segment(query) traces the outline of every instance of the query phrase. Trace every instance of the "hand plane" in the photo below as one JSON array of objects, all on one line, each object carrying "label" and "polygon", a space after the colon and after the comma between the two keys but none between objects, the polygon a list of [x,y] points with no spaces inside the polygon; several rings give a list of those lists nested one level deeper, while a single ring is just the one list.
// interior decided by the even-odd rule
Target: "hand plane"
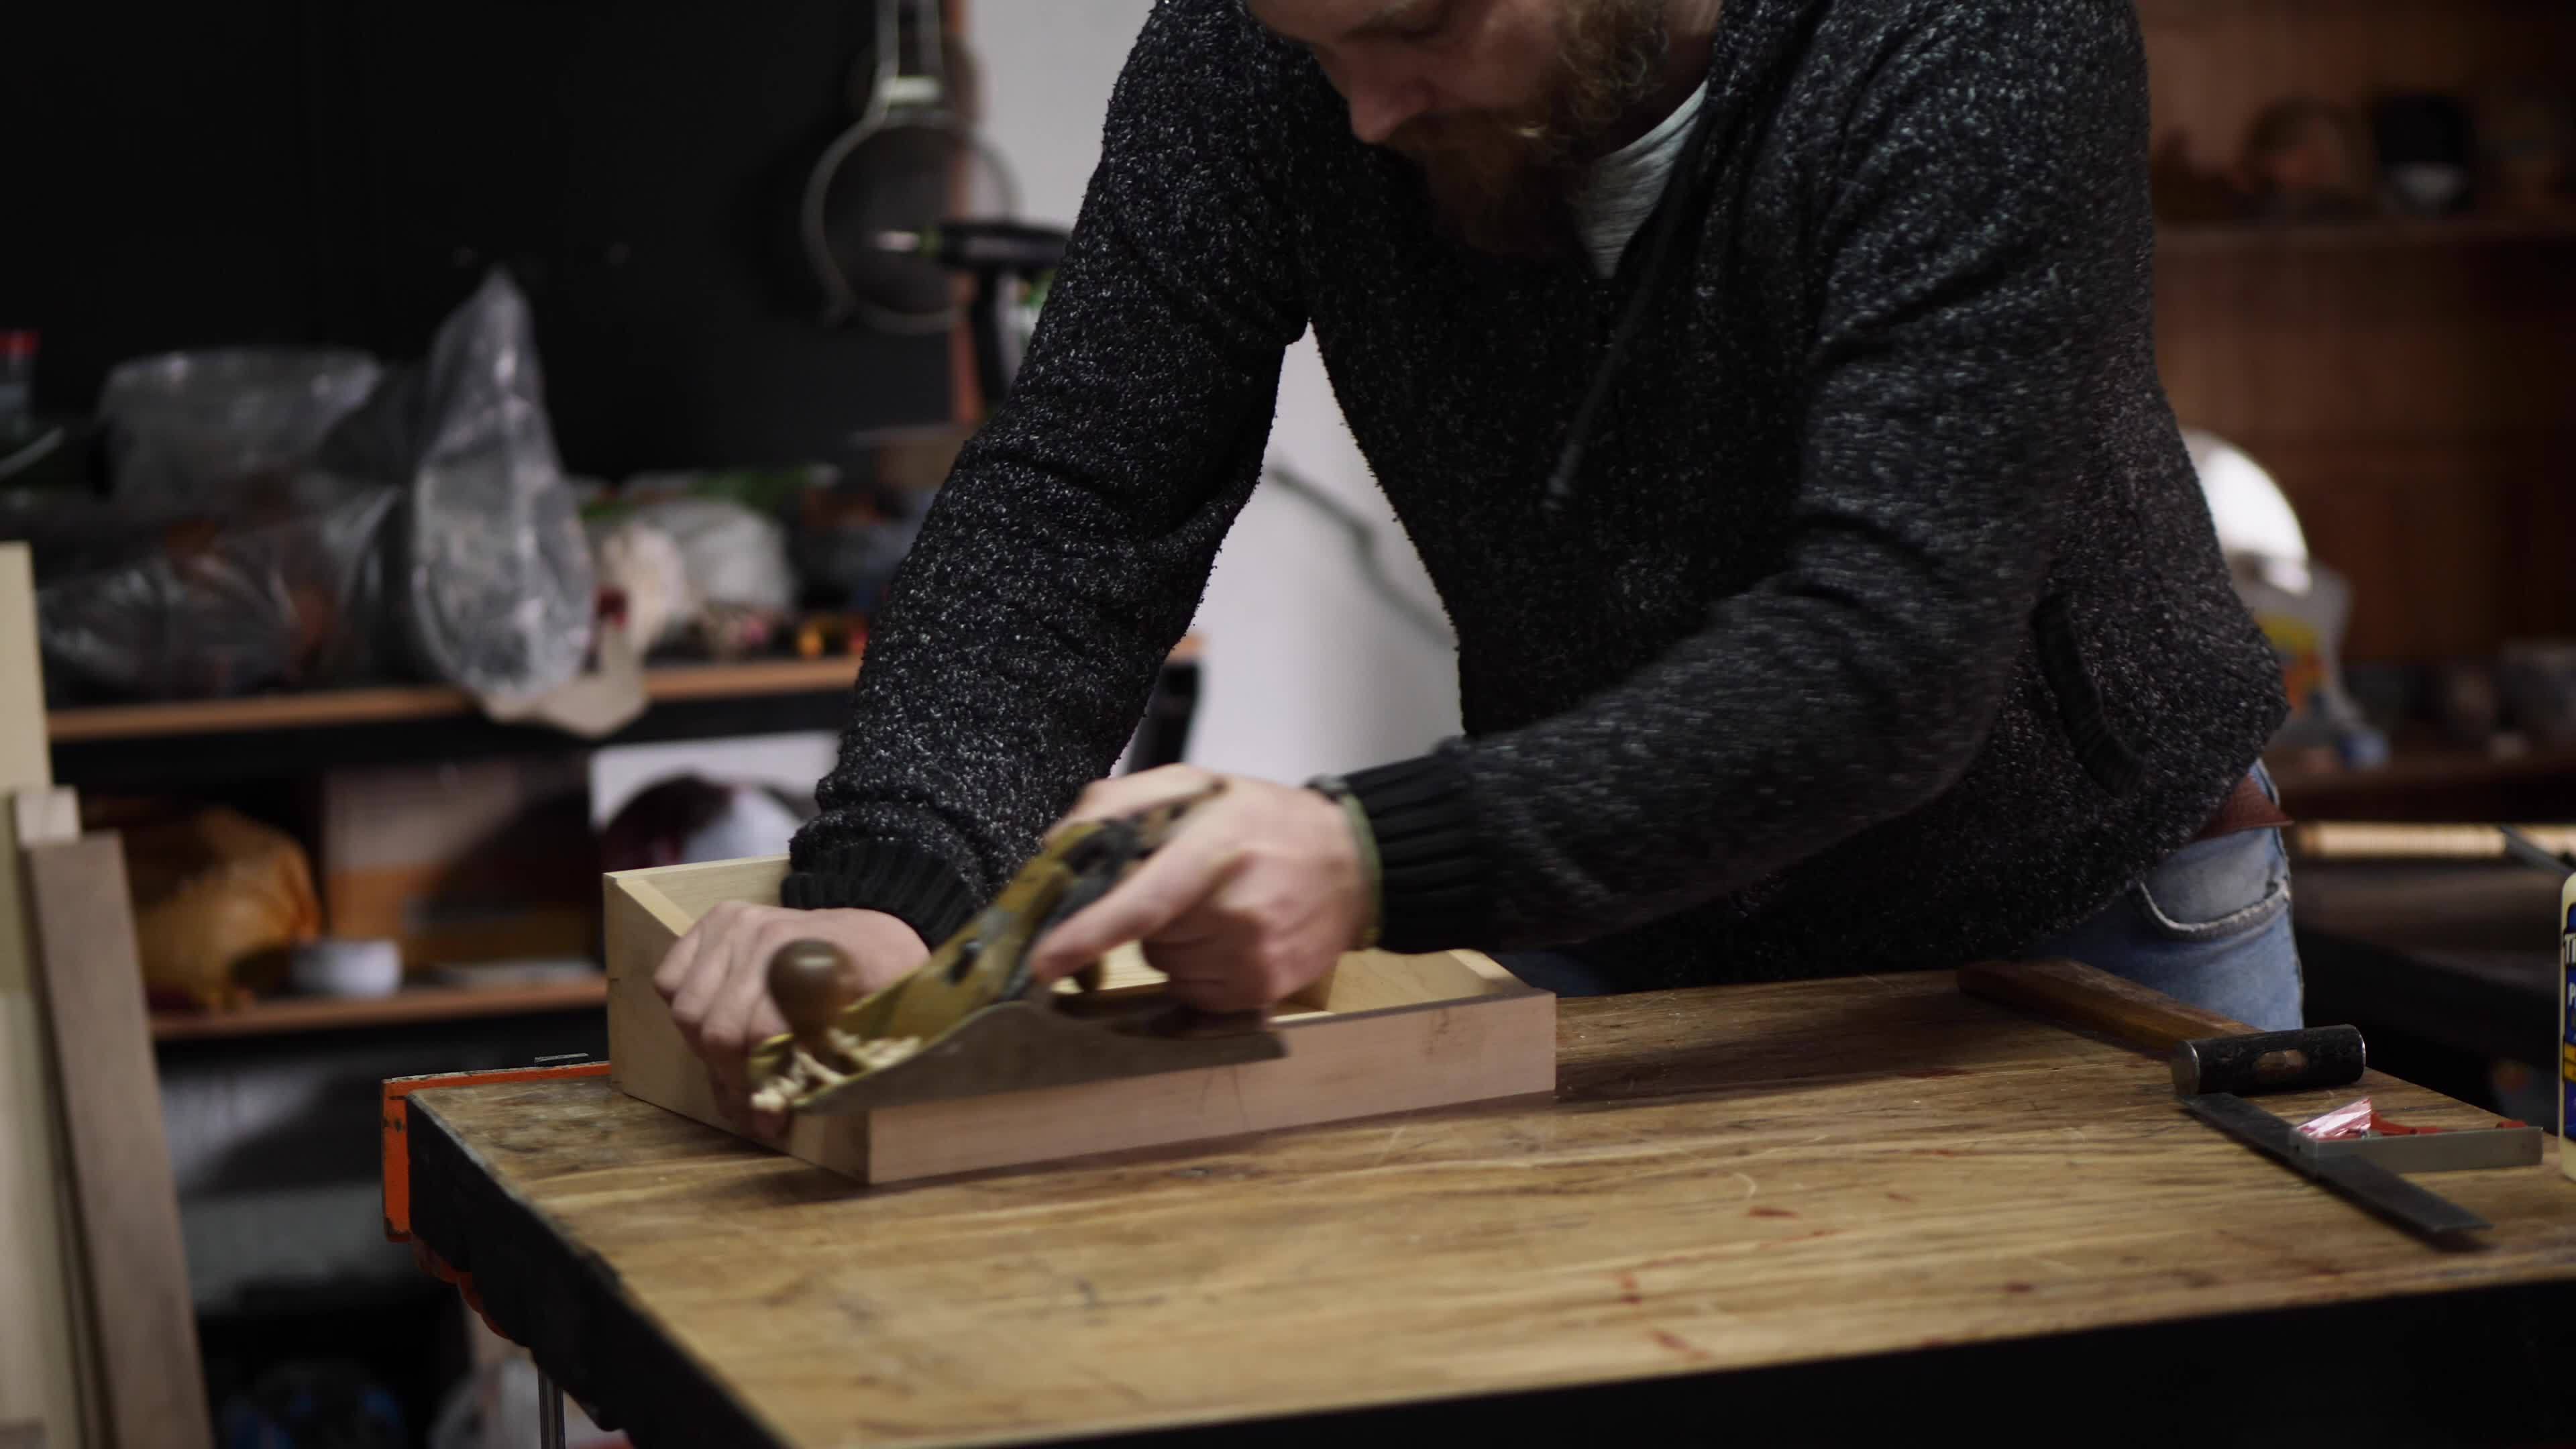
[{"label": "hand plane", "polygon": [[1157,995],[1101,995],[1098,962],[1075,977],[1079,992],[1061,992],[1031,979],[1029,952],[1050,929],[1099,899],[1172,835],[1189,812],[1222,790],[1221,785],[1125,817],[1068,827],[1014,877],[998,897],[907,976],[863,998],[850,987],[850,964],[839,948],[820,940],[790,943],[769,963],[768,988],[791,1029],[757,1047],[749,1063],[755,1108],[812,1115],[839,1115],[905,1104],[1263,1060],[1284,1056],[1287,1048],[1260,1010],[1216,1017],[1192,1012]]}]

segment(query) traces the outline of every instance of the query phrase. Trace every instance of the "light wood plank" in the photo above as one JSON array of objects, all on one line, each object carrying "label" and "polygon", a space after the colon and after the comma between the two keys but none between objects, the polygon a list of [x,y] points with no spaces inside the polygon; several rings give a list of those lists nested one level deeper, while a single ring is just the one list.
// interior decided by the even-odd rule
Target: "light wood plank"
[{"label": "light wood plank", "polygon": [[[2329,860],[2406,859],[2502,859],[2509,853],[2504,835],[2494,826],[2470,824],[2425,824],[2334,821],[2295,825],[2288,833],[2293,852],[2304,857]],[[2544,850],[2576,853],[2576,825],[2523,825],[2519,831]]]},{"label": "light wood plank", "polygon": [[43,694],[30,555],[24,543],[0,543],[0,793],[53,785],[43,709]]},{"label": "light wood plank", "polygon": [[26,864],[50,1026],[58,1045],[61,1103],[66,1123],[90,1302],[108,1408],[107,1443],[130,1449],[184,1449],[212,1444],[175,1192],[162,1118],[121,842],[111,833],[30,847]]},{"label": "light wood plank", "polygon": [[[614,873],[604,880],[604,932],[611,979],[608,1012],[612,1083],[622,1092],[727,1132],[738,1130],[725,1117],[702,1062],[688,1046],[653,983],[653,975],[671,945],[717,900],[745,898],[774,904],[785,865],[783,858]],[[866,1117],[796,1119],[782,1148],[792,1156],[847,1175],[864,1176],[867,1160]],[[694,903],[693,909],[676,904],[674,895]]]},{"label": "light wood plank", "polygon": [[[884,1109],[862,1115],[795,1119],[783,1147],[791,1156],[864,1181],[882,1183],[1549,1091],[1553,1085],[1553,998],[1462,952],[1407,958],[1374,951],[1346,956],[1333,974],[1328,1010],[1280,1018],[1289,1055],[1271,1062]],[[603,906],[610,974],[611,1080],[624,1092],[706,1124],[729,1129],[702,1064],[689,1049],[650,979],[673,942],[721,900],[774,903],[787,863],[770,858],[616,873],[605,879]],[[1157,990],[1161,978],[1133,949],[1112,954],[1105,984],[1110,990]]]},{"label": "light wood plank", "polygon": [[[611,873],[605,879],[612,897],[622,888],[676,939],[717,903],[736,900],[775,905],[790,864],[785,855]],[[611,973],[638,966],[647,974],[659,963],[658,953],[649,960],[634,955],[622,964],[611,950]]]},{"label": "light wood plank", "polygon": [[80,832],[77,792],[67,788],[19,789],[11,803],[15,813],[18,840],[22,848],[39,844],[60,842],[77,838]]},{"label": "light wood plank", "polygon": [[[1504,999],[1477,998],[1356,1014],[1318,1013],[1279,1024],[1290,1051],[1286,1058],[1234,1066],[910,1106],[871,1113],[864,1180],[885,1183],[1184,1143],[1202,1144],[1235,1136],[1461,1104],[1551,1094],[1555,1086],[1555,997],[1526,990]],[[1367,962],[1343,969],[1344,981],[1371,973]]]},{"label": "light wood plank", "polygon": [[[86,1340],[75,1285],[66,1272],[72,1260],[63,1198],[68,1188],[63,1172],[48,1039],[33,964],[13,806],[0,812],[0,1304],[8,1305],[9,1331],[0,1332],[0,1419],[36,1422],[57,1445],[81,1444],[87,1382],[80,1347]],[[29,555],[22,544],[0,544],[0,795],[50,787]]]},{"label": "light wood plank", "polygon": [[1329,1012],[1347,1014],[1482,997],[1495,990],[1498,984],[1465,963],[1472,953],[1440,953],[1406,956],[1377,950],[1349,955],[1328,979],[1330,985],[1317,1005]]}]

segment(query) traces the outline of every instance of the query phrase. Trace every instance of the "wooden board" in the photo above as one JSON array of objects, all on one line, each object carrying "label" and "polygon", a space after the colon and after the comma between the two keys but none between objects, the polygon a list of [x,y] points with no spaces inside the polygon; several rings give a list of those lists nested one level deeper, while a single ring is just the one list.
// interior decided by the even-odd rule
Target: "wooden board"
[{"label": "wooden board", "polygon": [[[2075,1340],[2058,1364],[2145,1395],[2133,1356],[2181,1340],[2182,1377],[2121,1411],[2143,1418],[2234,1358],[2193,1351],[2271,1343],[2243,1357],[2259,1386],[2229,1419],[2274,1403],[2282,1360],[2304,1344],[2330,1363],[2391,1349],[2406,1300],[2521,1284],[2576,1286],[2576,1188],[2542,1168],[2447,1175],[2439,1189],[2496,1222],[2492,1246],[2475,1254],[2438,1253],[2180,1114],[2161,1062],[1959,993],[1947,972],[1563,1002],[1557,1100],[1319,1127],[898,1189],[851,1188],[588,1083],[417,1094],[414,1230],[443,1255],[477,1269],[487,1305],[510,1278],[525,1315],[500,1322],[588,1400],[649,1424],[713,1403],[738,1429],[692,1441],[809,1446],[1020,1442],[1440,1402],[1406,1424],[1429,1437],[1473,1400],[1584,1386],[1684,1383],[1672,1397],[1736,1428],[1741,1376],[1817,1364],[1796,1407],[1811,1431],[1883,1356],[2172,1324],[2168,1339]],[[2355,1088],[2264,1100],[2294,1120],[2363,1092],[2409,1123],[2482,1125],[2471,1109],[2375,1073]],[[2520,1323],[2462,1316],[2500,1361],[2438,1389],[2456,1415],[2536,1384],[2504,1366]],[[1969,1383],[1980,1425],[2065,1410],[2008,1371]],[[2392,1364],[2366,1395],[2293,1396],[2285,1413],[2388,1412]],[[2226,1316],[2356,1305],[2329,1328]],[[433,1135],[457,1150],[425,1161]]]},{"label": "wooden board", "polygon": [[111,833],[28,846],[25,859],[49,1021],[55,1043],[89,1299],[109,1420],[102,1443],[134,1449],[187,1449],[212,1443],[169,1153],[164,1131],[123,853],[118,837]]},{"label": "wooden board", "polygon": [[[474,700],[462,691],[444,686],[420,685],[305,691],[231,699],[86,706],[56,710],[42,719],[51,742],[63,743],[374,724],[468,716],[478,711]],[[766,659],[726,664],[677,664],[647,669],[644,675],[646,698],[654,704],[837,690],[851,686],[861,665],[860,654],[814,658]],[[1195,662],[1201,642],[1193,635],[1174,648],[1172,663]]]},{"label": "wooden board", "polygon": [[[236,699],[80,707],[52,712],[47,721],[52,740],[70,742],[376,723],[462,716],[476,712],[474,700],[462,691],[444,686],[391,686],[264,695]],[[829,658],[760,660],[736,664],[666,666],[645,671],[646,698],[655,703],[826,690],[850,686],[860,666],[856,655]]]},{"label": "wooden board", "polygon": [[2185,1041],[2251,1034],[2257,1029],[2220,1014],[2176,1000],[2152,989],[2073,960],[1985,962],[1965,967],[1957,974],[1962,991],[2039,1017],[2104,1035],[2116,1043],[2161,1057]]},{"label": "wooden board", "polygon": [[[2297,824],[2285,833],[2293,855],[2316,860],[2503,860],[2511,856],[2504,834],[2493,825],[2344,821]],[[2576,826],[2529,824],[2516,827],[2526,838],[2546,851],[2576,853]]]},{"label": "wooden board", "polygon": [[24,543],[0,543],[0,793],[52,786],[45,725],[30,556]]},{"label": "wooden board", "polygon": [[[1555,997],[1524,985],[1486,958],[1461,952],[1407,958],[1372,952],[1345,957],[1317,1009],[1277,1017],[1289,1054],[1266,1062],[878,1110],[863,1115],[797,1120],[784,1147],[798,1158],[868,1182],[890,1182],[1552,1091]],[[787,863],[772,859],[614,873],[604,881],[612,1080],[622,1091],[710,1125],[725,1126],[703,1068],[681,1037],[650,978],[669,947],[706,910],[726,898],[774,903]],[[1110,985],[1147,988],[1157,978],[1132,960]]]},{"label": "wooden board", "polygon": [[[84,1386],[78,1301],[64,1270],[70,1259],[62,1199],[64,1184],[48,1043],[29,944],[14,808],[0,809],[0,1304],[8,1304],[9,1330],[0,1334],[0,1422],[33,1421],[58,1445],[81,1444]],[[50,787],[29,558],[24,544],[0,544],[0,798]]]},{"label": "wooden board", "polygon": [[159,1041],[280,1035],[576,1010],[604,1005],[607,992],[604,977],[506,986],[407,988],[389,996],[372,998],[284,997],[257,1001],[245,1007],[221,1011],[156,1013],[151,1020],[151,1036]]}]

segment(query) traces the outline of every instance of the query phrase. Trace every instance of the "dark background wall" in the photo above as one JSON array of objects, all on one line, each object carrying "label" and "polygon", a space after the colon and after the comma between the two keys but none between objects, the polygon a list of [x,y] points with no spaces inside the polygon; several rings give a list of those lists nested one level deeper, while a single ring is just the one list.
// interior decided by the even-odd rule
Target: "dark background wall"
[{"label": "dark background wall", "polygon": [[351,0],[223,0],[219,4],[125,5],[26,0],[0,36],[0,326],[40,328],[39,407],[85,411],[116,360],[166,349],[240,342],[343,343],[406,359],[493,263],[508,264],[534,302],[550,405],[569,469],[608,478],[643,468],[834,459],[851,454],[854,434],[946,419],[950,412],[947,341],[825,331],[796,240],[795,212],[807,167],[851,117],[845,77],[872,34],[867,0],[479,0],[385,5]]}]

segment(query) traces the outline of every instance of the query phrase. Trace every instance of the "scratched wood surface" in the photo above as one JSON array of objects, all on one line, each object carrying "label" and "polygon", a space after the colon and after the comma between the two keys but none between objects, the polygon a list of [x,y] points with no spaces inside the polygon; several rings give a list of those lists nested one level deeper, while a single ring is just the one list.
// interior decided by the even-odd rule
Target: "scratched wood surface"
[{"label": "scratched wood surface", "polygon": [[[1096,1432],[1756,1366],[2489,1285],[2576,1280],[2576,1192],[2550,1159],[2537,1169],[2444,1175],[2435,1186],[2498,1223],[2491,1248],[2470,1255],[2435,1252],[2183,1117],[2160,1062],[1958,994],[1946,972],[1563,1003],[1558,1100],[1353,1123],[918,1186],[865,1189],[586,1082],[418,1093],[476,1164],[614,1282],[701,1373],[784,1442],[805,1446],[953,1443]],[[2375,1074],[2360,1089],[2263,1099],[2295,1119],[2367,1090],[2390,1115],[2440,1126],[2484,1123],[2471,1109]]]}]

